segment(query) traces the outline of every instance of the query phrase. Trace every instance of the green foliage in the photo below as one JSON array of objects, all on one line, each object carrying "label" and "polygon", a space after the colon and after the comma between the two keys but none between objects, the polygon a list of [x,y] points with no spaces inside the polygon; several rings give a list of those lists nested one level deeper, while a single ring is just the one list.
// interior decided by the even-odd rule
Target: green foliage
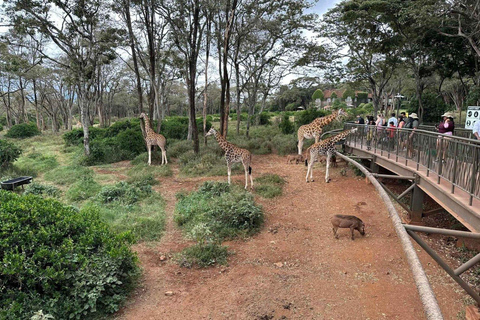
[{"label": "green foliage", "polygon": [[44,195],[46,196],[55,198],[60,196],[61,192],[58,188],[54,186],[41,184],[35,182],[30,184],[25,188],[24,195],[32,194],[35,195],[39,195],[43,196]]},{"label": "green foliage", "polygon": [[89,209],[80,211],[62,204],[52,199],[43,199],[34,195],[21,196],[0,190],[0,218],[2,222],[2,228],[0,232],[0,296],[0,319],[29,319],[40,314],[41,309],[44,316],[50,315],[57,319],[84,319],[97,317],[117,311],[120,305],[134,285],[139,273],[136,258],[127,245],[133,240],[128,234],[116,235],[111,232],[105,223],[101,221],[97,211]]},{"label": "green foliage", "polygon": [[321,89],[317,89],[312,96],[312,100],[314,101],[318,99],[321,100],[325,99],[324,98],[324,94],[322,90]]},{"label": "green foliage", "polygon": [[261,125],[269,125],[271,124],[270,119],[270,115],[266,112],[262,112],[256,116],[258,120],[258,124]]},{"label": "green foliage", "polygon": [[79,180],[72,185],[66,193],[66,198],[71,201],[81,201],[86,200],[94,196],[99,192],[101,188],[99,184],[94,180],[92,176],[83,176]]},{"label": "green foliage", "polygon": [[312,109],[308,109],[308,110],[301,111],[296,113],[295,120],[296,124],[298,127],[302,125],[308,124],[310,123],[317,118],[326,116],[327,112],[323,110]]},{"label": "green foliage", "polygon": [[265,198],[271,198],[282,195],[283,190],[283,185],[285,184],[285,180],[279,176],[275,174],[265,174],[255,179],[256,184],[255,188],[255,192],[261,196]]},{"label": "green foliage", "polygon": [[25,157],[20,158],[15,164],[19,170],[24,171],[30,171],[35,174],[32,175],[35,176],[39,173],[47,172],[58,167],[58,163],[56,157],[53,155],[46,155],[36,152],[29,154]]},{"label": "green foliage", "polygon": [[13,138],[24,138],[31,137],[36,135],[40,135],[41,133],[38,129],[35,123],[29,122],[31,123],[25,123],[14,125],[10,128],[10,129],[5,135],[6,137]]},{"label": "green foliage", "polygon": [[151,194],[152,190],[150,183],[151,181],[146,180],[144,181],[140,181],[135,184],[131,184],[123,181],[118,183],[114,185],[108,185],[103,187],[100,191],[97,196],[97,200],[102,203],[108,203],[116,201],[128,205],[133,204]]},{"label": "green foliage", "polygon": [[[188,133],[188,117],[174,116],[176,117],[168,117],[162,121],[162,126],[161,133],[168,139],[166,140],[173,139],[186,140]],[[200,135],[203,133],[203,118],[196,118],[197,125],[197,129]],[[207,126],[207,131],[210,129],[212,125],[210,121],[209,122],[207,118],[206,128]]]},{"label": "green foliage", "polygon": [[227,259],[229,255],[228,248],[220,245],[216,243],[210,243],[205,245],[197,244],[187,248],[183,250],[177,258],[178,263],[183,267],[190,268],[195,266],[201,268],[209,267],[216,264],[225,265],[227,264]]},{"label": "green foliage", "polygon": [[93,178],[93,172],[92,170],[79,165],[73,165],[69,166],[62,166],[54,170],[49,171],[44,175],[44,179],[52,182],[58,185],[70,185],[84,178]]},{"label": "green foliage", "polygon": [[2,130],[4,129],[2,124],[0,124],[0,131],[4,131]]},{"label": "green foliage", "polygon": [[[448,110],[449,106],[445,104],[444,100],[435,93],[425,92],[422,96],[422,101],[424,108],[422,123],[432,123],[437,124],[441,120],[441,116],[444,112]],[[417,113],[419,104],[418,103],[418,99],[414,98],[410,101],[410,105],[407,110],[409,114],[413,112]]]},{"label": "green foliage", "polygon": [[280,123],[279,122],[279,127],[282,133],[285,134],[292,134],[294,131],[295,133],[295,127],[293,123],[289,120],[289,116],[285,114],[284,114]]},{"label": "green foliage", "polygon": [[208,229],[212,232],[211,238],[217,241],[234,238],[238,236],[252,234],[258,231],[263,224],[264,216],[261,208],[254,203],[252,195],[241,188],[236,186],[231,186],[225,183],[211,182],[205,182],[197,191],[185,196],[180,196],[176,204],[174,220],[180,226],[189,234],[199,223],[204,223]]},{"label": "green foliage", "polygon": [[353,101],[355,98],[355,93],[353,89],[349,88],[345,90],[343,94],[342,99],[344,99],[344,100],[348,98],[349,97],[351,97]]},{"label": "green foliage", "polygon": [[17,146],[13,143],[6,140],[0,139],[0,168],[4,168],[8,167],[11,163],[15,162],[21,154],[22,150]]},{"label": "green foliage", "polygon": [[[282,155],[286,155],[297,152],[297,136],[295,135],[289,134],[291,135],[275,135],[272,140],[272,144],[274,147],[277,154]],[[306,140],[304,146],[304,148],[309,146],[307,146],[310,142],[310,140]]]}]

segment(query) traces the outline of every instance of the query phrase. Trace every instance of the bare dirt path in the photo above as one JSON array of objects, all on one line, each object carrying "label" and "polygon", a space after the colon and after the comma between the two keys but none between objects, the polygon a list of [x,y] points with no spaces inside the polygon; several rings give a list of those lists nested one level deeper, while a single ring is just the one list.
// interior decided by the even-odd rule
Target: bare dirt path
[{"label": "bare dirt path", "polygon": [[[339,175],[344,163],[331,171],[332,182],[327,184],[323,181],[324,165],[316,165],[314,173],[316,182],[305,184],[306,168],[300,165],[286,165],[284,157],[274,155],[254,156],[254,176],[274,172],[286,179],[283,196],[270,200],[256,198],[264,207],[266,222],[262,232],[245,241],[241,240],[226,243],[235,254],[229,258],[229,265],[200,270],[179,268],[170,257],[188,245],[172,220],[176,193],[182,190],[192,190],[208,179],[225,181],[227,177],[179,178],[175,166],[173,177],[163,179],[157,189],[166,199],[167,225],[165,234],[159,243],[137,244],[134,248],[138,253],[144,273],[142,285],[115,318],[120,320],[133,319],[256,319],[260,320],[277,319],[425,319],[422,306],[408,265],[383,203],[373,187],[348,171],[346,176]],[[419,248],[418,253],[432,284],[445,319],[457,319],[463,309],[464,292]],[[340,229],[340,240],[333,238],[330,222],[331,215],[339,213],[356,215],[366,223],[367,236],[361,237],[357,232],[355,241],[350,241],[347,229]],[[243,184],[243,174],[233,178],[234,183]],[[169,290],[173,295],[164,295]]]}]

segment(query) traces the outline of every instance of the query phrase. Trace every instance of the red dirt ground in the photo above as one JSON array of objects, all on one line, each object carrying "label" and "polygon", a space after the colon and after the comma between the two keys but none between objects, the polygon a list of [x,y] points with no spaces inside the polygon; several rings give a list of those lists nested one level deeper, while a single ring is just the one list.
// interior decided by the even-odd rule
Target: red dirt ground
[{"label": "red dirt ground", "polygon": [[[172,259],[172,255],[189,245],[172,221],[176,193],[182,190],[192,190],[208,179],[226,181],[226,177],[182,178],[178,176],[178,168],[173,164],[174,177],[163,178],[157,189],[167,200],[167,225],[165,234],[159,242],[134,245],[140,259],[144,274],[141,285],[115,318],[119,320],[134,319],[148,320],[153,319],[338,319],[426,319],[409,267],[383,203],[372,185],[347,170],[347,176],[340,175],[340,171],[347,166],[343,162],[336,168],[330,170],[332,180],[328,185],[324,181],[325,164],[317,164],[314,171],[315,182],[307,184],[305,180],[306,169],[303,165],[285,164],[285,158],[276,155],[254,156],[253,169],[254,177],[275,172],[287,181],[282,196],[269,200],[255,197],[264,209],[266,220],[263,231],[249,239],[225,243],[235,254],[229,258],[229,265],[203,269],[188,269],[179,267]],[[417,246],[419,255],[437,298],[445,319],[458,319],[465,308],[463,302],[465,295],[460,287],[424,252]],[[330,219],[333,214],[354,214],[366,223],[366,237],[361,237],[357,232],[355,241],[350,240],[348,229],[339,229],[340,237],[337,241],[332,234]],[[244,175],[233,176],[233,183],[244,185]]]}]

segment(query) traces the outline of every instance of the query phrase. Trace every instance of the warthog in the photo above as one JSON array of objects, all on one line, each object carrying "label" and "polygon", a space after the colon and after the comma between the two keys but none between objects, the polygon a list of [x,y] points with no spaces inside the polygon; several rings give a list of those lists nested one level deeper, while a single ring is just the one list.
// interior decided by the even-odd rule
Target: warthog
[{"label": "warthog", "polygon": [[333,231],[335,238],[339,239],[338,238],[337,232],[338,228],[350,228],[351,232],[351,239],[354,240],[354,231],[355,229],[359,231],[359,232],[363,237],[365,234],[365,225],[362,221],[362,220],[355,216],[347,215],[334,215],[331,220],[333,227]]},{"label": "warthog", "polygon": [[294,161],[295,161],[297,165],[299,162],[303,162],[304,160],[304,156],[302,155],[297,154],[293,155],[288,155],[287,158],[287,164],[292,163]]}]

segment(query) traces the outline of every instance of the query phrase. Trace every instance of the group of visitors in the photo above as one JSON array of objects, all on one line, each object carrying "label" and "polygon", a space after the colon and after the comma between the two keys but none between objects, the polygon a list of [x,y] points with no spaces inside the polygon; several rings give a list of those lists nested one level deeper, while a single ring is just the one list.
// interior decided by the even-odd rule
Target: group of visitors
[{"label": "group of visitors", "polygon": [[366,121],[358,114],[355,123],[360,124],[366,124],[367,140],[367,149],[371,150],[371,140],[375,137],[377,142],[386,141],[391,148],[393,148],[396,131],[397,128],[407,128],[413,130],[408,134],[408,138],[401,139],[401,146],[406,149],[409,156],[413,156],[414,155],[412,142],[415,129],[417,129],[419,125],[419,120],[416,113],[412,113],[407,117],[405,112],[401,112],[397,118],[395,113],[391,113],[391,117],[387,120],[381,113],[378,114],[376,121],[372,115],[366,116]]}]

